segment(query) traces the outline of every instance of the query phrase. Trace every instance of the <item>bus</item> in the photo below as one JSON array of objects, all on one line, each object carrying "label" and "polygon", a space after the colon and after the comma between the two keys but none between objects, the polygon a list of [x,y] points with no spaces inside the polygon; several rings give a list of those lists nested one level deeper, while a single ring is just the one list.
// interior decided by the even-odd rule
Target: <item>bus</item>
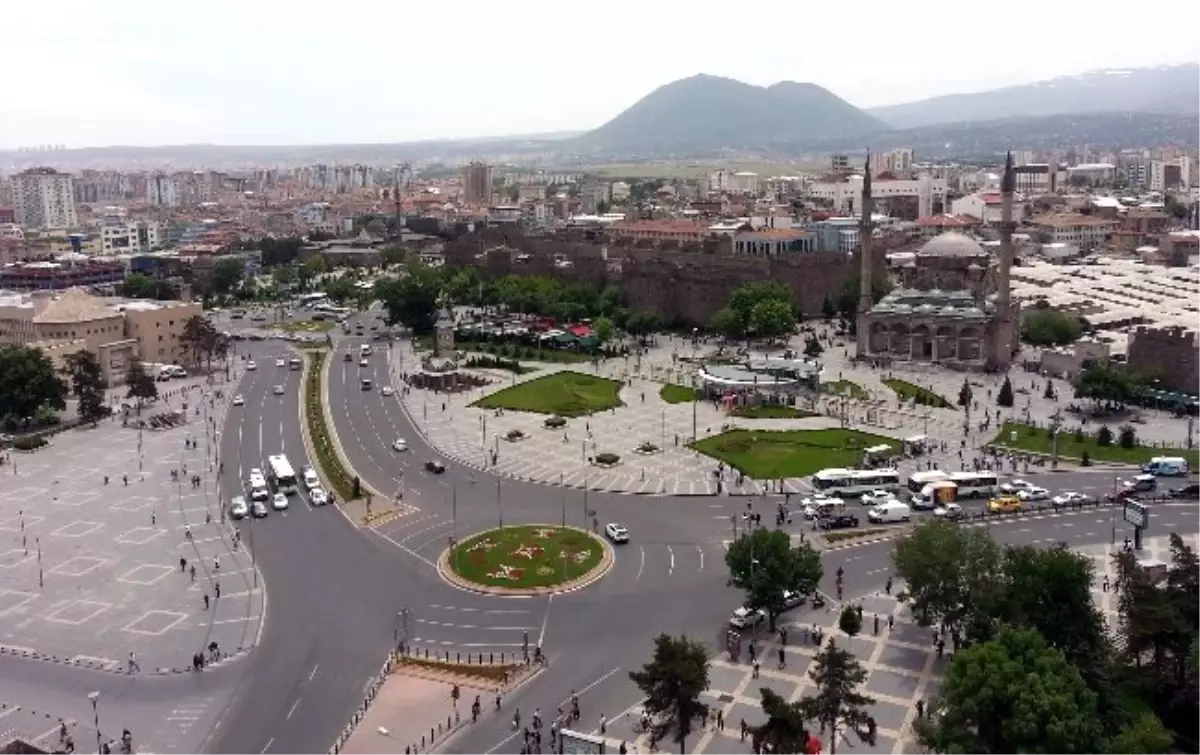
[{"label": "bus", "polygon": [[956,472],[949,475],[949,480],[956,484],[958,491],[958,498],[962,499],[969,498],[990,498],[995,495],[999,488],[999,482],[996,474],[989,472]]},{"label": "bus", "polygon": [[313,307],[328,303],[328,294],[321,292],[302,294],[297,297],[297,302],[300,307]]},{"label": "bus", "polygon": [[909,476],[907,483],[907,487],[910,492],[914,494],[919,494],[924,488],[929,483],[946,481],[951,479],[950,474],[940,470],[928,470],[930,471],[917,472]]},{"label": "bus", "polygon": [[268,457],[268,463],[270,478],[277,492],[281,492],[288,496],[297,493],[298,487],[296,475],[289,462],[283,454]]},{"label": "bus", "polygon": [[898,491],[902,486],[899,472],[895,469],[857,470],[834,468],[820,470],[810,480],[815,491],[830,496],[856,496],[876,490],[884,490],[890,492]]},{"label": "bus", "polygon": [[314,307],[315,311],[338,318],[347,317],[353,312],[348,308],[335,306],[327,303],[323,303]]}]

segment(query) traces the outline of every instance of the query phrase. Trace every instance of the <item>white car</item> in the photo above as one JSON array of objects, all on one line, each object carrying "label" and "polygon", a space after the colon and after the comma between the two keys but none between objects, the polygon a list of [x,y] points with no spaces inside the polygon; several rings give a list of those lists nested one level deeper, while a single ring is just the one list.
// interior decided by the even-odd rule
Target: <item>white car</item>
[{"label": "white car", "polygon": [[309,466],[304,468],[303,473],[303,478],[306,488],[311,491],[312,490],[320,487],[320,481],[317,474],[313,468]]},{"label": "white car", "polygon": [[321,487],[311,488],[309,492],[309,497],[312,504],[316,506],[325,506],[328,502],[328,495]]},{"label": "white car", "polygon": [[230,500],[229,509],[230,515],[233,519],[238,520],[242,519],[249,515],[249,507],[244,496],[235,496]]},{"label": "white car", "polygon": [[606,536],[614,543],[627,543],[629,540],[629,534],[626,528],[616,523],[608,523],[605,527]]},{"label": "white car", "polygon": [[933,510],[933,515],[939,518],[951,520],[956,520],[962,517],[964,513],[961,507],[956,503],[950,502],[939,506]]},{"label": "white car", "polygon": [[1020,500],[1029,502],[1036,501],[1046,500],[1050,498],[1050,494],[1047,489],[1032,485],[1022,490],[1018,491],[1017,496]]},{"label": "white car", "polygon": [[785,590],[783,594],[783,604],[784,610],[789,610],[805,603],[805,596],[797,592],[789,591]]},{"label": "white car", "polygon": [[239,407],[244,406],[244,397],[240,394],[233,397],[233,405]]},{"label": "white car", "polygon": [[277,491],[272,498],[272,508],[276,510],[286,510],[288,507],[288,500],[286,494]]},{"label": "white car", "polygon": [[284,386],[280,384],[274,385],[273,391],[274,395],[283,395],[285,391]]},{"label": "white car", "polygon": [[999,488],[1002,493],[1010,495],[1015,494],[1032,486],[1032,484],[1022,479],[1015,479],[1010,482],[1001,484]]},{"label": "white car", "polygon": [[359,364],[360,368],[365,368],[369,367],[369,363],[368,359],[364,358],[361,358]]},{"label": "white car", "polygon": [[275,361],[275,367],[286,367],[286,360],[282,358],[277,358]]},{"label": "white car", "polygon": [[384,386],[381,390],[382,395],[386,397],[393,396],[394,392],[393,388],[389,386]]},{"label": "white car", "polygon": [[750,628],[762,622],[766,617],[765,613],[761,610],[753,609],[746,607],[740,607],[733,612],[728,624],[734,627],[740,629]]},{"label": "white car", "polygon": [[1088,496],[1081,493],[1068,491],[1060,494],[1052,499],[1052,503],[1056,506],[1069,506],[1084,503],[1090,500]]},{"label": "white car", "polygon": [[247,362],[246,366],[246,370],[253,371],[257,369],[256,363],[252,360]]},{"label": "white car", "polygon": [[894,498],[893,494],[885,490],[874,490],[861,495],[861,503],[866,506],[872,506],[890,500]]},{"label": "white car", "polygon": [[403,452],[408,450],[408,446],[406,441],[402,438],[398,438],[393,442],[392,447],[393,451]]}]

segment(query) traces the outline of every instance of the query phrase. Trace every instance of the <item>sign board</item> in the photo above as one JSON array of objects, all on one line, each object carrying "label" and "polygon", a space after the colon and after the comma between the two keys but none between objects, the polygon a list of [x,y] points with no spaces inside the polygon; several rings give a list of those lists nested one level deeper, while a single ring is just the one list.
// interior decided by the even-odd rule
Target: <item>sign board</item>
[{"label": "sign board", "polygon": [[1146,505],[1130,500],[1126,500],[1123,504],[1123,517],[1124,521],[1140,529],[1145,528],[1148,523],[1148,510]]},{"label": "sign board", "polygon": [[564,728],[559,732],[560,753],[575,755],[603,755],[605,751],[605,739]]}]

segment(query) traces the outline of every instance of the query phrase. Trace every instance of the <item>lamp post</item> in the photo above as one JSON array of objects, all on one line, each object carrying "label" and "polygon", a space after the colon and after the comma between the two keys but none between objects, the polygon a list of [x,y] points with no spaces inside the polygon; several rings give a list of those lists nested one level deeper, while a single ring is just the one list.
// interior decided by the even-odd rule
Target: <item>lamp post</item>
[{"label": "lamp post", "polygon": [[565,528],[566,514],[565,478],[563,473],[560,472],[560,483],[561,505],[561,522],[563,527]]},{"label": "lamp post", "polygon": [[498,527],[503,529],[503,513],[501,487],[501,481],[499,477],[496,478],[496,495],[498,514]]},{"label": "lamp post", "polygon": [[97,751],[99,754],[102,750],[102,737],[100,729],[100,725],[98,711],[98,700],[100,695],[99,691],[93,691],[88,694],[88,698],[92,704],[94,716],[94,723],[96,731]]}]

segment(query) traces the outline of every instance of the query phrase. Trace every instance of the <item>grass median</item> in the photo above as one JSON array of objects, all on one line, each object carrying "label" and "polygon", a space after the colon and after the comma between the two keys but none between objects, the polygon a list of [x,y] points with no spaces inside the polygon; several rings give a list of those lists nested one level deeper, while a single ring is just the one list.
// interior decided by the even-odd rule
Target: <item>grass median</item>
[{"label": "grass median", "polygon": [[583,416],[623,405],[618,395],[622,383],[612,380],[570,371],[564,371],[525,382],[484,397],[472,405],[484,408],[499,408],[507,410],[523,411],[569,417]]},{"label": "grass median", "polygon": [[305,386],[305,418],[312,450],[323,477],[342,503],[353,499],[353,480],[341,461],[328,427],[323,409],[322,374],[324,362],[329,352],[322,350],[305,351],[308,364]]},{"label": "grass median", "polygon": [[901,444],[895,439],[854,430],[834,429],[777,431],[738,429],[700,440],[691,445],[693,449],[724,462],[755,479],[770,479],[806,477],[824,468],[852,468],[862,462],[864,449],[879,445],[886,445],[898,451]]}]

